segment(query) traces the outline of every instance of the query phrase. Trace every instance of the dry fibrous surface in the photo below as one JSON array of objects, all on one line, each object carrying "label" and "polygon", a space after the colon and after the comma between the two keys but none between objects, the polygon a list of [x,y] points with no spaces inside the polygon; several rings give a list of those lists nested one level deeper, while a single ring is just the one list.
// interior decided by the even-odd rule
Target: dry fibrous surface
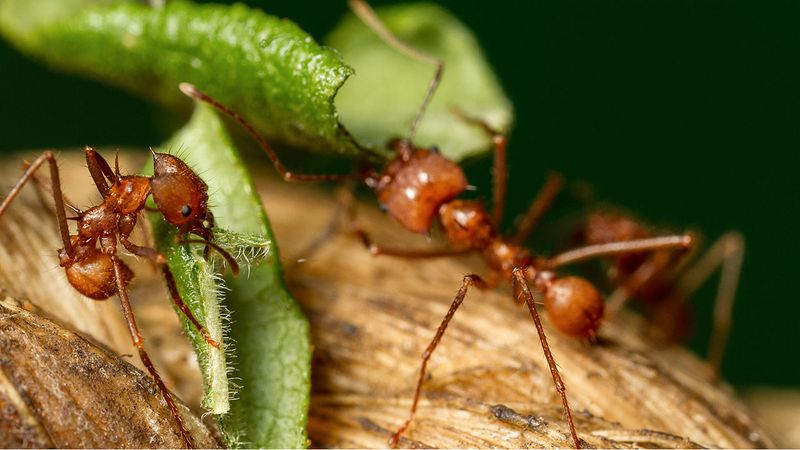
[{"label": "dry fibrous surface", "polygon": [[[27,447],[92,448],[134,447],[181,447],[183,442],[175,421],[152,379],[111,352],[95,345],[72,332],[28,310],[16,300],[0,294],[0,403],[3,407],[0,413],[0,446],[6,448]],[[187,427],[198,447],[216,447],[217,443],[207,428],[184,406],[179,404]]]},{"label": "dry fibrous surface", "polygon": [[[466,273],[481,270],[477,260],[468,257],[417,261],[370,256],[356,239],[344,233],[335,234],[311,254],[307,249],[325,227],[335,208],[333,196],[318,190],[261,177],[260,187],[286,266],[287,283],[310,317],[315,348],[309,432],[313,447],[382,447],[407,414],[421,356]],[[633,314],[624,314],[602,325],[599,342],[593,346],[561,335],[544,319],[546,331],[573,406],[579,436],[588,447],[768,447],[774,444],[726,384],[714,380],[702,362],[683,348],[655,343],[647,339],[646,324]],[[491,291],[471,291],[432,359],[417,417],[401,445],[447,447],[566,447],[571,445],[558,398],[528,312],[516,306],[505,288]],[[11,215],[0,222],[0,286],[8,286],[49,314],[48,308],[74,309],[90,300],[66,298],[74,293],[29,288],[26,276],[41,284],[65,282],[55,256],[58,240],[53,218],[21,225],[8,233]],[[138,266],[132,294],[136,314],[153,318],[141,324],[148,347],[171,386],[200,386],[199,376],[190,370],[191,350],[181,338],[167,295],[154,271]],[[83,332],[120,353],[135,353],[113,345],[126,340],[127,330],[111,324],[121,320],[113,298],[98,312],[85,312],[77,321]],[[400,230],[370,206],[359,209],[359,220],[379,241],[420,246],[434,245]],[[81,206],[91,185],[78,155],[63,154],[65,192]],[[27,246],[5,244],[10,232],[30,235],[31,226],[37,231],[26,239],[43,241],[31,255],[25,257]],[[198,391],[179,389],[186,403],[196,404]],[[136,159],[121,158],[122,167],[137,168],[144,155]],[[9,180],[16,170],[3,170],[3,179]],[[5,274],[13,261],[13,275]]]}]

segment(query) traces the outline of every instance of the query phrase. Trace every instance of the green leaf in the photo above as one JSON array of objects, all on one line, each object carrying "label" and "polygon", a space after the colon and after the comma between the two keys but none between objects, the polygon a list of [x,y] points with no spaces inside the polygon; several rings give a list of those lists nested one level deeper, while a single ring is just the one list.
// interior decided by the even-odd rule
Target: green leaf
[{"label": "green leaf", "polygon": [[[176,88],[179,82],[190,82],[247,118],[270,139],[306,149],[361,158],[384,159],[388,154],[384,146],[390,138],[405,136],[433,74],[433,67],[405,56],[383,42],[354,16],[347,17],[327,39],[357,70],[357,75],[345,84],[352,71],[337,52],[319,45],[293,23],[241,5],[198,5],[176,0],[159,9],[120,0],[0,0],[0,32],[18,47],[58,69],[100,79],[170,106],[189,104]],[[418,132],[416,142],[422,145],[438,145],[448,157],[457,161],[490,149],[489,138],[474,126],[466,125],[449,110],[453,105],[483,119],[500,132],[509,132],[514,111],[470,31],[449,13],[434,4],[413,4],[382,9],[379,13],[390,29],[409,44],[445,60],[444,79]],[[346,128],[339,122],[338,107]]]},{"label": "green leaf", "polygon": [[[379,16],[394,34],[412,46],[444,61],[444,71],[441,84],[417,132],[416,143],[420,145],[437,145],[450,159],[459,160],[483,152],[491,146],[488,136],[479,129],[462,121],[450,109],[455,106],[474,116],[481,118],[498,131],[508,134],[513,118],[512,107],[471,32],[452,15],[440,7],[432,4],[407,4],[377,9]],[[355,16],[350,13],[325,40],[327,44],[339,50],[349,65],[355,69],[355,74],[341,90],[335,101],[343,123],[359,142],[368,146],[384,145],[391,138],[405,136],[434,73],[434,67],[400,53],[382,41]]]},{"label": "green leaf", "polygon": [[[248,173],[214,111],[203,105],[198,105],[190,122],[172,138],[162,151],[178,153],[209,185],[210,203],[217,227],[214,231],[215,240],[246,264],[240,277],[225,277],[226,291],[220,285],[213,266],[202,258],[202,244],[192,247],[175,244],[175,229],[156,213],[150,215],[158,250],[166,254],[184,300],[202,323],[206,323],[213,337],[217,338],[224,325],[229,327],[224,338],[225,352],[236,357],[228,368],[239,387],[235,389],[226,375],[224,354],[209,347],[201,336],[182,315],[184,329],[196,348],[206,384],[205,407],[221,413],[229,402],[228,412],[216,419],[229,447],[252,446],[274,448],[303,448],[307,445],[306,426],[310,387],[311,346],[308,323],[299,307],[287,292],[282,280],[282,271],[267,219]],[[231,320],[226,325],[222,318],[228,313]]]},{"label": "green leaf", "polygon": [[87,0],[1,0],[0,5],[0,32],[21,49],[58,69],[99,79],[170,106],[191,104],[177,89],[179,82],[190,82],[246,117],[269,138],[294,146],[357,157],[381,157],[386,154],[382,148],[370,151],[361,148],[339,124],[333,101],[339,89],[352,72],[335,51],[322,47],[292,22],[274,17],[242,5],[199,5],[181,1],[168,2],[163,8],[152,8],[139,3]]}]

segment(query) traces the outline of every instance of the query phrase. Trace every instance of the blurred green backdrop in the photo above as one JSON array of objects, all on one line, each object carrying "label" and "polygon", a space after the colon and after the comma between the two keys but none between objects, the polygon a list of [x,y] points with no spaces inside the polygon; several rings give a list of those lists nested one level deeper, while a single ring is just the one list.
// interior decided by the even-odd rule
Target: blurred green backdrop
[{"label": "blurred green backdrop", "polygon": [[[712,240],[728,229],[742,230],[747,239],[747,249],[730,342],[723,369],[724,375],[738,385],[762,384],[800,386],[800,363],[798,359],[800,300],[789,284],[799,279],[795,271],[800,245],[792,227],[798,221],[800,124],[800,2],[778,2],[697,0],[664,2],[636,0],[610,2],[557,0],[488,2],[443,0],[443,4],[475,31],[515,107],[518,119],[510,144],[510,211],[522,211],[550,168],[564,172],[569,179],[590,181],[599,199],[620,204],[658,223],[672,224],[677,230],[696,225]],[[86,145],[154,145],[167,138],[153,107],[112,88],[50,71],[21,56],[0,42],[0,77],[4,86],[0,110],[0,151]],[[249,3],[289,18],[321,40],[347,10],[343,1]],[[716,278],[696,296],[698,332],[691,344],[704,349]],[[470,179],[485,192],[489,192],[488,159],[467,163]]]}]

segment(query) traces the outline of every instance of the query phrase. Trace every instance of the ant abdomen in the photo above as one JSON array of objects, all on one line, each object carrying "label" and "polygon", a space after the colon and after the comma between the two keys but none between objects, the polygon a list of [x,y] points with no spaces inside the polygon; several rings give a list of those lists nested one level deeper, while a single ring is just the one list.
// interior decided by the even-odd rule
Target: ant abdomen
[{"label": "ant abdomen", "polygon": [[[114,275],[114,265],[110,255],[98,251],[90,254],[79,260],[75,260],[65,267],[67,278],[71,285],[82,294],[94,300],[104,300],[116,294],[117,290],[116,279]],[[127,285],[133,277],[133,273],[129,267],[121,261],[119,261],[123,279],[123,284]]]},{"label": "ant abdomen", "polygon": [[574,276],[568,276],[549,281],[545,293],[544,305],[550,320],[557,329],[563,333],[578,338],[593,338],[596,334],[603,316],[605,303],[601,295],[592,283],[583,278]]}]

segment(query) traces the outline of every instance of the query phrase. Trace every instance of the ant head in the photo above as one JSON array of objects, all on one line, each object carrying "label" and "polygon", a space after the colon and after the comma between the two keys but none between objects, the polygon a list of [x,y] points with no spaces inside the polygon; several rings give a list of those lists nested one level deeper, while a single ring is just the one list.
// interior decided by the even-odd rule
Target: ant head
[{"label": "ant head", "polygon": [[429,230],[439,207],[465,190],[467,186],[466,177],[460,167],[440,154],[429,149],[414,149],[410,155],[400,153],[389,163],[380,175],[375,186],[379,201],[388,214],[409,231],[423,233]]},{"label": "ant head", "polygon": [[545,298],[544,302],[545,308],[551,321],[562,333],[579,338],[593,338],[596,334],[603,316],[605,303],[602,297],[593,284],[583,278],[572,276],[557,278],[545,282]]},{"label": "ant head", "polygon": [[151,180],[151,187],[154,200],[158,208],[168,222],[185,231],[205,230],[213,226],[213,217],[207,209],[208,196],[207,191],[207,185],[183,161],[173,155],[153,152],[154,170],[154,175]]},{"label": "ant head", "polygon": [[480,202],[464,200],[455,200],[442,205],[439,210],[440,220],[448,240],[454,247],[482,248],[488,245],[495,236],[495,230],[490,217]]}]

